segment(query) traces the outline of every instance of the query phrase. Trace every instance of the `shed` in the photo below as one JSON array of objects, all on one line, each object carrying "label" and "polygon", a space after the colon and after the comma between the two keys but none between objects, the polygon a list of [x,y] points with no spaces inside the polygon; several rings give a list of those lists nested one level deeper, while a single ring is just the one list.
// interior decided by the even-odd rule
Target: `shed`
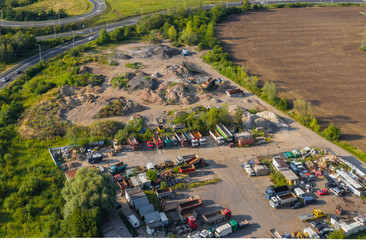
[{"label": "shed", "polygon": [[140,209],[142,207],[149,204],[148,198],[145,196],[134,200],[133,204],[136,209]]},{"label": "shed", "polygon": [[155,168],[153,163],[149,162],[150,163],[146,163],[148,164],[146,165],[148,170],[154,170]]},{"label": "shed", "polygon": [[141,183],[141,187],[143,188],[152,186],[151,185],[151,181],[147,179],[146,173],[141,173],[139,174],[138,175],[139,180]]},{"label": "shed", "polygon": [[148,204],[144,206],[142,206],[139,208],[139,212],[140,216],[144,217],[148,214],[154,212],[154,208],[152,204]]},{"label": "shed", "polygon": [[134,177],[130,177],[130,180],[133,186],[135,187],[139,187],[141,184],[140,179],[136,176],[132,176]]},{"label": "shed", "polygon": [[268,167],[265,165],[255,165],[254,164],[253,169],[256,174],[256,176],[263,176],[268,175],[270,171]]},{"label": "shed", "polygon": [[133,175],[135,168],[130,169],[126,170],[126,175],[128,178],[133,176]]},{"label": "shed", "polygon": [[289,184],[294,185],[296,184],[298,180],[298,176],[291,170],[289,169],[285,169],[287,170],[281,170],[281,172],[288,182]]},{"label": "shed", "polygon": [[281,170],[289,169],[289,166],[285,160],[280,156],[275,156],[274,158],[273,156],[272,163],[276,169],[280,171]]},{"label": "shed", "polygon": [[154,212],[149,213],[144,216],[145,218],[145,222],[146,224],[156,222],[160,222],[161,225],[159,226],[162,226],[161,219],[160,215],[158,211],[154,211]]},{"label": "shed", "polygon": [[133,201],[137,199],[142,197],[146,197],[145,193],[144,193],[140,187],[136,187],[132,188],[127,188],[125,191],[125,197],[127,201],[131,204],[133,204]]}]

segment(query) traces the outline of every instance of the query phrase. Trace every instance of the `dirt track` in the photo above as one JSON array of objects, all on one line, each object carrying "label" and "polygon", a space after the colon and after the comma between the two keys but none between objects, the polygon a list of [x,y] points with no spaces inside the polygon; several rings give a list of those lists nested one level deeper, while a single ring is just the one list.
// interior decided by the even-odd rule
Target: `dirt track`
[{"label": "dirt track", "polygon": [[330,123],[340,126],[343,133],[342,138],[366,151],[366,100],[366,83],[364,82],[366,74],[366,54],[358,50],[361,42],[366,21],[366,17],[358,12],[366,12],[366,7],[328,7],[324,8],[280,9],[253,12],[243,15],[233,15],[217,27],[216,33],[226,49],[231,55],[233,61],[248,68],[252,74],[258,74],[263,81],[274,81],[281,90],[281,95],[289,99],[302,98],[311,101],[315,109],[316,115],[323,125]]}]

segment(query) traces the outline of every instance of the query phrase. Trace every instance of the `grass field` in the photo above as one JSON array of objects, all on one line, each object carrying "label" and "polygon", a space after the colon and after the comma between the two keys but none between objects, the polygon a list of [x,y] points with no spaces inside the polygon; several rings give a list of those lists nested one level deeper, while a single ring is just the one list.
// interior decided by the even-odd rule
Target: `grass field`
[{"label": "grass field", "polygon": [[71,16],[84,14],[92,9],[92,5],[89,1],[83,0],[61,0],[63,1],[57,0],[43,0],[30,5],[24,6],[25,7],[14,8],[17,10],[24,10],[35,11],[43,9],[48,10],[52,8],[53,10],[57,12],[61,8],[65,9],[67,14]]},{"label": "grass field", "polygon": [[0,74],[8,69],[13,65],[11,64],[6,64],[0,63]]}]

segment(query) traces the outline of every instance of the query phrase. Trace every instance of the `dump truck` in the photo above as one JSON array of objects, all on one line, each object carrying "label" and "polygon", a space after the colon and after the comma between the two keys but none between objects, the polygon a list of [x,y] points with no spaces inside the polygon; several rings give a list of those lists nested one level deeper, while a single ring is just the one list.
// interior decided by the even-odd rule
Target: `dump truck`
[{"label": "dump truck", "polygon": [[189,160],[193,158],[198,157],[197,154],[188,154],[190,155],[177,156],[177,164],[179,165],[184,163]]},{"label": "dump truck", "polygon": [[123,190],[127,188],[128,186],[126,182],[120,174],[118,174],[114,176],[114,179],[117,184],[119,187],[119,189]]},{"label": "dump truck", "polygon": [[128,143],[129,142],[133,149],[134,150],[138,150],[139,148],[139,144],[135,137],[129,137],[128,139]]},{"label": "dump truck", "polygon": [[164,144],[160,137],[158,135],[154,135],[156,136],[153,136],[153,140],[155,144],[159,149],[163,148]]},{"label": "dump truck", "polygon": [[233,141],[233,134],[222,124],[218,124],[217,126],[216,124],[216,129],[220,134],[226,141],[231,142]]},{"label": "dump truck", "polygon": [[224,144],[225,141],[223,137],[215,130],[211,131],[209,131],[210,135],[214,140],[217,144],[217,145],[221,145]]},{"label": "dump truck", "polygon": [[115,165],[113,165],[109,168],[109,172],[114,175],[115,174],[119,173],[120,172],[125,169],[126,169],[127,166],[128,165],[123,162],[121,162]]},{"label": "dump truck", "polygon": [[90,153],[87,157],[88,162],[89,164],[93,164],[102,162],[103,158],[103,155],[101,153],[97,152],[90,152]]},{"label": "dump truck", "polygon": [[189,201],[195,200],[201,198],[197,195],[193,195],[195,196],[190,196],[190,197],[186,199],[174,200],[168,201],[162,200],[161,202],[161,206],[164,212],[167,212],[172,210],[176,210],[179,204]]},{"label": "dump truck", "polygon": [[182,147],[187,147],[189,143],[188,144],[188,140],[183,133],[179,132],[176,132],[175,135],[180,143]]},{"label": "dump truck", "polygon": [[202,88],[206,90],[214,86],[216,81],[215,80],[214,78],[210,77],[207,81],[202,83],[201,86]]},{"label": "dump truck", "polygon": [[299,219],[304,222],[313,220],[318,219],[326,216],[325,215],[320,209],[315,209],[313,212],[313,213],[302,215],[299,216]]},{"label": "dump truck", "polygon": [[177,210],[179,212],[183,212],[193,209],[197,207],[202,206],[202,200],[200,199],[196,199],[192,200],[182,203],[178,205]]},{"label": "dump truck", "polygon": [[272,238],[278,239],[282,239],[282,235],[278,233],[279,232],[275,229],[270,229],[269,232]]},{"label": "dump truck", "polygon": [[164,198],[171,197],[173,194],[173,192],[171,188],[170,187],[168,188],[162,189],[158,189],[155,191],[158,198]]},{"label": "dump truck", "polygon": [[207,214],[203,214],[203,218],[205,222],[209,225],[212,225],[226,220],[230,218],[231,216],[231,211],[227,208],[225,208],[225,209],[212,212]]},{"label": "dump truck", "polygon": [[201,146],[205,146],[206,144],[206,140],[201,133],[197,130],[193,131],[192,134],[196,137],[194,138],[198,139],[199,143]]},{"label": "dump truck", "polygon": [[194,165],[195,168],[198,167],[196,168],[200,167],[204,167],[206,164],[205,160],[203,159],[205,158],[200,158],[197,156],[195,156],[195,157],[186,161],[187,166],[192,165]]},{"label": "dump truck", "polygon": [[184,132],[183,134],[185,135],[188,140],[188,142],[190,142],[193,147],[195,147],[199,146],[199,142],[198,141],[191,132]]},{"label": "dump truck", "polygon": [[168,137],[164,136],[162,136],[161,139],[163,142],[165,147],[167,148],[172,147],[172,143],[170,139]]},{"label": "dump truck", "polygon": [[275,186],[270,186],[266,189],[265,194],[266,199],[270,200],[273,197],[278,195],[287,193],[291,192],[291,191],[287,185],[281,185],[283,186],[273,187]]},{"label": "dump truck", "polygon": [[291,193],[286,193],[275,196],[271,198],[270,202],[270,206],[277,209],[283,207],[288,206],[297,201],[297,197],[294,193],[290,192]]},{"label": "dump truck", "polygon": [[176,136],[172,135],[173,136],[169,136],[169,138],[171,141],[173,146],[177,146],[179,143],[179,142]]},{"label": "dump truck", "polygon": [[188,220],[187,218],[191,216],[195,217],[196,218],[198,214],[197,213],[194,209],[193,209],[186,211],[182,212],[178,212],[180,219],[182,222],[186,222]]},{"label": "dump truck", "polygon": [[242,228],[248,225],[250,223],[246,220],[244,220],[240,222],[239,223],[234,220],[230,221],[230,222],[216,228],[215,233],[215,237],[219,238],[224,237],[236,231],[240,228]]},{"label": "dump truck", "polygon": [[179,167],[179,172],[182,173],[186,173],[195,171],[195,169],[194,165],[190,165],[188,166],[183,166]]}]

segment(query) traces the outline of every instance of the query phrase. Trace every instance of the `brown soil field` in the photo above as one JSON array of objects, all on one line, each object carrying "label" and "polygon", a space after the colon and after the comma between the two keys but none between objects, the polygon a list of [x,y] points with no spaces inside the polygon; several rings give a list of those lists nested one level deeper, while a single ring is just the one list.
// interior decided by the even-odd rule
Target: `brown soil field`
[{"label": "brown soil field", "polygon": [[341,128],[343,134],[341,138],[366,151],[366,78],[366,53],[359,51],[366,21],[366,17],[359,12],[366,12],[366,7],[315,7],[313,8],[293,8],[266,10],[231,16],[216,28],[216,35],[222,42],[225,50],[230,54],[233,61],[246,67],[250,73],[258,75],[261,81],[274,81],[279,89],[281,95],[289,99],[302,98],[311,102],[314,108],[316,117],[320,120],[321,125],[335,124]]}]

